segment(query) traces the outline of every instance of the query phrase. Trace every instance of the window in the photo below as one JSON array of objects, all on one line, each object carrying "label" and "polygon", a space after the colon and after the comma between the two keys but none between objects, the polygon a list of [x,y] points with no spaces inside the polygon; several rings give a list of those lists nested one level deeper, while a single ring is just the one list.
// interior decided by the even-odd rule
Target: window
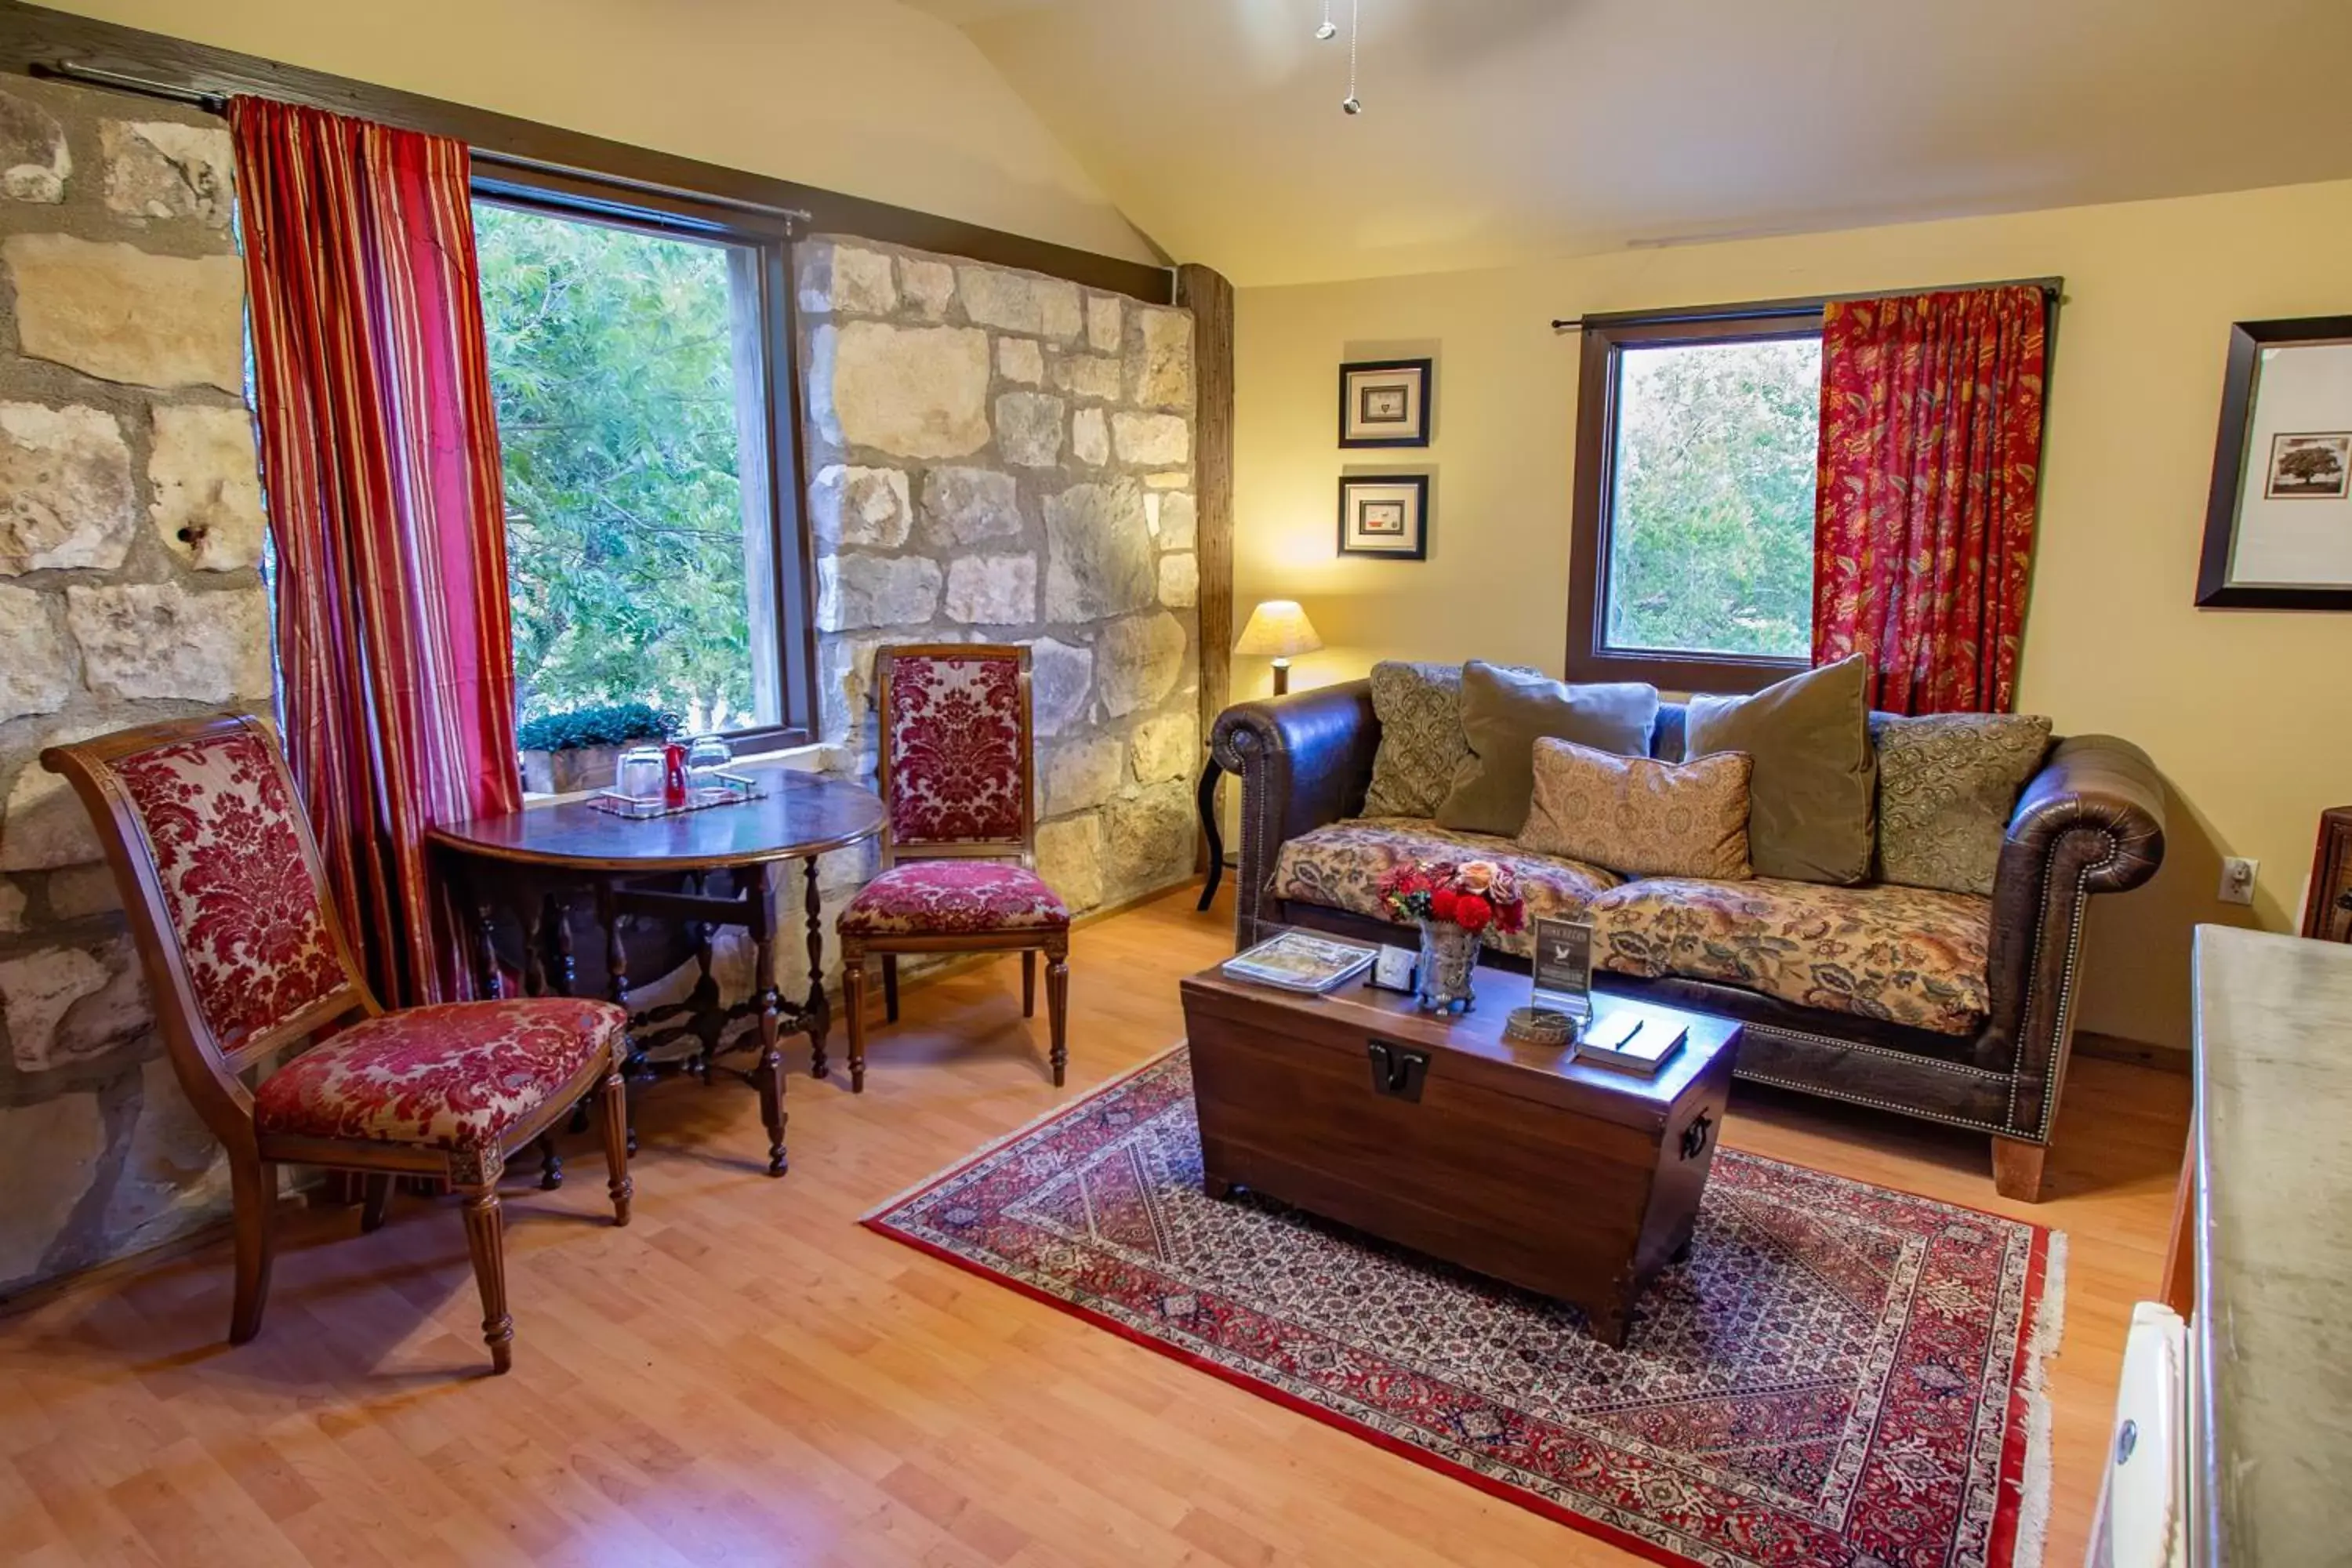
[{"label": "window", "polygon": [[561,199],[562,192],[478,182],[475,216],[485,320],[503,458],[519,719],[636,701],[677,715],[683,729],[781,745],[813,730],[805,563],[793,472],[783,235],[744,232],[732,216],[654,211]]},{"label": "window", "polygon": [[1810,663],[1814,504],[1822,354],[1819,306],[1785,306],[1595,320],[1585,326],[1571,559],[1571,624],[1567,666],[1573,679],[1638,679],[1683,690],[1751,690]]}]

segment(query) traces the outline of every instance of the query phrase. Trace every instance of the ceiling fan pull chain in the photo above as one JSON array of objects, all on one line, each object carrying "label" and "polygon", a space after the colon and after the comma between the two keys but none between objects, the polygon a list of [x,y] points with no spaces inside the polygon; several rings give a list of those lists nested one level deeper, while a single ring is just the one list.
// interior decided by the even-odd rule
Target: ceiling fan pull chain
[{"label": "ceiling fan pull chain", "polygon": [[1358,95],[1358,64],[1360,30],[1360,0],[1350,0],[1349,89],[1341,107],[1347,115],[1355,116],[1362,113],[1362,105]]}]

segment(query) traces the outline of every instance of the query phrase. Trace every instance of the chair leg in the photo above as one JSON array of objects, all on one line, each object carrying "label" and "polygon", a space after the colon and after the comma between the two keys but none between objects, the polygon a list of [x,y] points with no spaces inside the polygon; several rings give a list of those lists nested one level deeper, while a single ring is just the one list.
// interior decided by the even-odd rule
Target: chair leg
[{"label": "chair leg", "polygon": [[852,1091],[862,1094],[865,1071],[865,972],[862,952],[845,953],[843,984],[848,1042],[847,1047]]},{"label": "chair leg", "polygon": [[634,1184],[628,1171],[627,1114],[625,1080],[617,1063],[601,1084],[598,1097],[603,1113],[603,1139],[608,1172],[608,1192],[614,1210],[615,1226],[626,1226],[630,1220]]},{"label": "chair leg", "polygon": [[230,1342],[242,1345],[255,1338],[260,1328],[268,1290],[274,1248],[274,1224],[277,1186],[275,1163],[233,1151],[229,1154],[235,1226],[235,1274]]},{"label": "chair leg", "polygon": [[1037,952],[1034,950],[1024,950],[1021,954],[1023,976],[1023,1016],[1033,1017],[1034,1014],[1036,967]]},{"label": "chair leg", "polygon": [[373,1173],[365,1176],[361,1222],[362,1233],[371,1233],[380,1228],[385,1221],[389,1199],[394,1183],[391,1173]]},{"label": "chair leg", "polygon": [[562,1161],[551,1128],[538,1140],[537,1146],[541,1156],[541,1173],[540,1184],[541,1190],[551,1191],[560,1189],[563,1181]]},{"label": "chair leg", "polygon": [[511,1368],[513,1329],[508,1308],[504,1266],[501,1205],[495,1187],[503,1164],[495,1155],[481,1160],[476,1169],[453,1169],[452,1179],[461,1196],[464,1225],[483,1310],[484,1339],[491,1352],[493,1373],[502,1374]]},{"label": "chair leg", "polygon": [[882,964],[886,1022],[897,1023],[899,1016],[897,955],[886,952],[882,957]]},{"label": "chair leg", "polygon": [[1065,1085],[1067,1057],[1066,1041],[1068,974],[1066,949],[1049,950],[1046,970],[1046,983],[1051,1047],[1050,1062],[1054,1085],[1058,1089]]}]

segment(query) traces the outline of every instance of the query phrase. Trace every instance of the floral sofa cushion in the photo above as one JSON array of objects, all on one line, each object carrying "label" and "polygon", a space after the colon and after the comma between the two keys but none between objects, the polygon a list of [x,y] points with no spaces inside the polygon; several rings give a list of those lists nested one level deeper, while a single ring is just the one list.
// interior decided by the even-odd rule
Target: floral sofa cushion
[{"label": "floral sofa cushion", "polygon": [[1538,918],[1577,918],[1595,896],[1619,883],[1614,873],[1570,860],[1526,853],[1507,837],[1444,828],[1422,817],[1375,817],[1347,820],[1318,828],[1281,845],[1272,884],[1274,897],[1317,904],[1377,919],[1388,918],[1377,893],[1378,885],[1390,869],[1416,861],[1485,858],[1508,867],[1517,877],[1526,905],[1527,928],[1513,935],[1489,931],[1488,944],[1524,958],[1532,952],[1532,922]]},{"label": "floral sofa cushion", "polygon": [[1657,878],[1622,885],[1592,899],[1597,963],[1614,972],[1652,978],[1671,974],[1743,986],[1794,1005],[1838,1011],[1950,1035],[1975,1034],[1989,1011],[1987,975],[1992,901],[1981,896],[1891,885],[1844,887],[1767,878],[1738,882]]}]

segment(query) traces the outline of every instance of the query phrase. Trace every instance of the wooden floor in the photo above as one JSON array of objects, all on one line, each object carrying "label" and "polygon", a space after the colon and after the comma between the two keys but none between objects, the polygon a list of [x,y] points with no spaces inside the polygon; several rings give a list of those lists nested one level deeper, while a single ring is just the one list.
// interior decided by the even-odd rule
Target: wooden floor
[{"label": "wooden floor", "polygon": [[[295,1215],[260,1340],[226,1348],[228,1266],[222,1246],[72,1290],[0,1323],[0,1559],[45,1563],[514,1563],[1137,1564],[1552,1565],[1634,1559],[857,1226],[860,1213],[1056,1103],[1043,1070],[1044,1020],[1022,1021],[1012,960],[908,992],[905,1022],[876,1032],[867,1094],[796,1076],[790,1089],[792,1175],[766,1179],[754,1095],[744,1086],[667,1080],[640,1097],[635,1223],[611,1229],[591,1143],[576,1143],[572,1182],[552,1194],[515,1182],[507,1212],[517,1363],[509,1377],[488,1379],[458,1215],[451,1205],[403,1197],[384,1231],[362,1238],[353,1209]],[[2186,1079],[2118,1063],[2077,1059],[2052,1163],[2053,1202],[2024,1209],[1994,1196],[1980,1139],[1788,1099],[1743,1096],[1726,1131],[1733,1146],[2040,1221],[2072,1236],[2064,1342],[2053,1370],[2057,1489],[2048,1562],[2080,1562],[2131,1302],[2155,1292],[2188,1108]],[[1174,979],[1228,952],[1227,896],[1206,916],[1183,893],[1080,931],[1072,961],[1071,1093],[1157,1054],[1181,1033]]]}]

